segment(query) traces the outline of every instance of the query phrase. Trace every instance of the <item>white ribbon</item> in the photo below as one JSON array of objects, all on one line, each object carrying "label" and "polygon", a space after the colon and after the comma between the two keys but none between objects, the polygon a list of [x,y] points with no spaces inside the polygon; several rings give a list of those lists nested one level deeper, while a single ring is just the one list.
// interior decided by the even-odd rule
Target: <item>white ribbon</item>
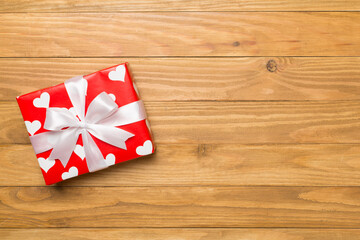
[{"label": "white ribbon", "polygon": [[99,139],[107,143],[122,149],[126,149],[125,141],[135,135],[116,127],[140,121],[146,118],[144,107],[141,100],[119,107],[105,91],[95,97],[88,107],[85,115],[85,99],[87,91],[87,81],[81,76],[70,79],[65,82],[65,87],[76,113],[77,117],[66,108],[54,108],[56,107],[47,108],[44,128],[50,131],[30,136],[30,139],[36,154],[44,152],[53,149],[48,159],[59,159],[65,168],[75,148],[79,135],[82,135],[83,144],[87,165],[90,172],[92,172],[108,167],[101,152],[90,134]]}]

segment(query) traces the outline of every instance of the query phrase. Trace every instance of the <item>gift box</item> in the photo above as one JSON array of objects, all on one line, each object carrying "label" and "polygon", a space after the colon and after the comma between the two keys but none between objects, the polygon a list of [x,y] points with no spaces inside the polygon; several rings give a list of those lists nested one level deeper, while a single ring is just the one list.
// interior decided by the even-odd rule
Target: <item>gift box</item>
[{"label": "gift box", "polygon": [[79,175],[100,170],[115,164],[154,153],[154,146],[143,103],[139,98],[136,88],[133,83],[126,64],[120,64],[91,74],[72,78],[61,84],[17,97],[17,100],[46,184],[50,185]]}]

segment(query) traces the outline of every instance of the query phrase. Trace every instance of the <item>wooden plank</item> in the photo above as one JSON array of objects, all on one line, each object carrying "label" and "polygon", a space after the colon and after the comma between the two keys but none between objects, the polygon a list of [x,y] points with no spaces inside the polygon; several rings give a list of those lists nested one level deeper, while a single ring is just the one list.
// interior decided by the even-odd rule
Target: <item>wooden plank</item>
[{"label": "wooden plank", "polygon": [[325,239],[330,240],[355,240],[359,239],[360,233],[360,229],[297,229],[293,228],[285,229],[266,229],[262,228],[256,229],[243,228],[245,229],[227,228],[175,228],[121,228],[75,228],[45,229],[0,229],[0,236],[2,239],[13,240],[23,239],[32,240],[36,240],[40,239],[45,240],[61,240],[65,239],[82,240],[112,239],[123,240],[133,239],[140,240],[147,240],[151,239],[156,240],[184,239],[201,240],[205,239],[210,240],[216,240],[251,239],[274,240],[282,239],[291,240],[321,240]]},{"label": "wooden plank", "polygon": [[104,187],[2,187],[0,191],[0,227],[7,227],[35,228],[42,227],[286,227],[357,228],[360,223],[360,212],[359,187]]},{"label": "wooden plank", "polygon": [[360,56],[360,12],[354,12],[304,12],[173,12],[155,12],[151,13],[62,13],[0,14],[0,57],[59,57],[120,56]]},{"label": "wooden plank", "polygon": [[[128,61],[133,77],[144,100],[149,101],[175,101],[198,100],[356,100],[360,100],[360,57],[349,58],[337,57],[312,57],[308,58],[296,57],[258,57],[252,58],[244,57],[241,58],[107,58],[0,58],[0,99],[13,101],[16,96],[61,83],[74,76],[87,74],[117,64]],[[275,62],[276,70],[267,67],[271,62]]]},{"label": "wooden plank", "polygon": [[[360,143],[360,124],[359,120],[360,102],[356,101],[316,102],[307,101],[303,102],[144,102],[149,117],[156,143],[201,143],[205,144],[228,143],[258,144],[263,143]],[[29,140],[21,114],[15,102],[0,102],[0,144],[28,144]]]},{"label": "wooden plank", "polygon": [[[309,145],[305,144],[295,145],[269,145],[207,144],[203,145],[189,144],[158,144],[156,154],[117,165],[102,171],[84,175],[61,183],[60,186],[171,186],[210,185],[214,186],[225,185],[240,186],[238,185],[257,186],[267,185],[272,186],[360,186],[360,175],[359,171],[360,145],[345,144],[333,145]],[[31,145],[5,145],[0,147],[0,185],[5,186],[44,186],[44,181]]]},{"label": "wooden plank", "polygon": [[171,0],[129,0],[124,3],[123,1],[115,0],[96,1],[92,0],[76,0],[72,1],[66,0],[56,0],[58,1],[45,0],[31,1],[17,0],[8,1],[0,0],[0,12],[115,12],[138,11],[360,11],[360,6],[359,1],[353,0],[319,0],[315,1],[309,0],[294,0],[290,1],[282,0],[255,0],[251,1],[239,0],[231,0],[227,1],[217,0],[208,1],[182,0],[175,1]]}]

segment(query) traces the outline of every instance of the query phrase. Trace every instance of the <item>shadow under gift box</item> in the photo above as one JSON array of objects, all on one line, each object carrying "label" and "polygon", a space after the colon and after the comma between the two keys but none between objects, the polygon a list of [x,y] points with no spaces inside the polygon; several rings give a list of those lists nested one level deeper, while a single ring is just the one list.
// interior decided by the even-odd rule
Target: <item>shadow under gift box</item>
[{"label": "shadow under gift box", "polygon": [[[102,169],[115,164],[154,153],[154,146],[149,125],[138,93],[129,73],[126,63],[95,72],[91,74],[69,80],[61,84],[16,97],[39,163],[46,184],[50,185],[76,176]],[[121,139],[122,133],[125,137],[123,142]],[[57,159],[53,156],[62,156]],[[121,141],[116,141],[117,137]]]}]

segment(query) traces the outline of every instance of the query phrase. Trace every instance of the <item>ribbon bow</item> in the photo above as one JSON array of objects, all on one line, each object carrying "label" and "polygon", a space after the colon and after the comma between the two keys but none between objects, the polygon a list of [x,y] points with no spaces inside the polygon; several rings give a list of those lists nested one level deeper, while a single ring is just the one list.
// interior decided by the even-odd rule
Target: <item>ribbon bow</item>
[{"label": "ribbon bow", "polygon": [[53,149],[48,159],[59,159],[64,167],[66,166],[76,145],[79,135],[82,134],[83,145],[87,164],[90,172],[96,171],[108,167],[100,150],[89,133],[95,137],[107,143],[122,149],[126,149],[125,141],[135,135],[116,127],[140,121],[146,118],[144,107],[141,100],[119,107],[105,91],[96,96],[90,104],[85,115],[85,99],[87,91],[87,81],[81,76],[70,79],[65,82],[65,87],[74,108],[76,115],[65,108],[57,108],[55,107],[47,108],[44,128],[51,131],[42,133],[29,137],[34,148],[36,154],[44,152]]}]

